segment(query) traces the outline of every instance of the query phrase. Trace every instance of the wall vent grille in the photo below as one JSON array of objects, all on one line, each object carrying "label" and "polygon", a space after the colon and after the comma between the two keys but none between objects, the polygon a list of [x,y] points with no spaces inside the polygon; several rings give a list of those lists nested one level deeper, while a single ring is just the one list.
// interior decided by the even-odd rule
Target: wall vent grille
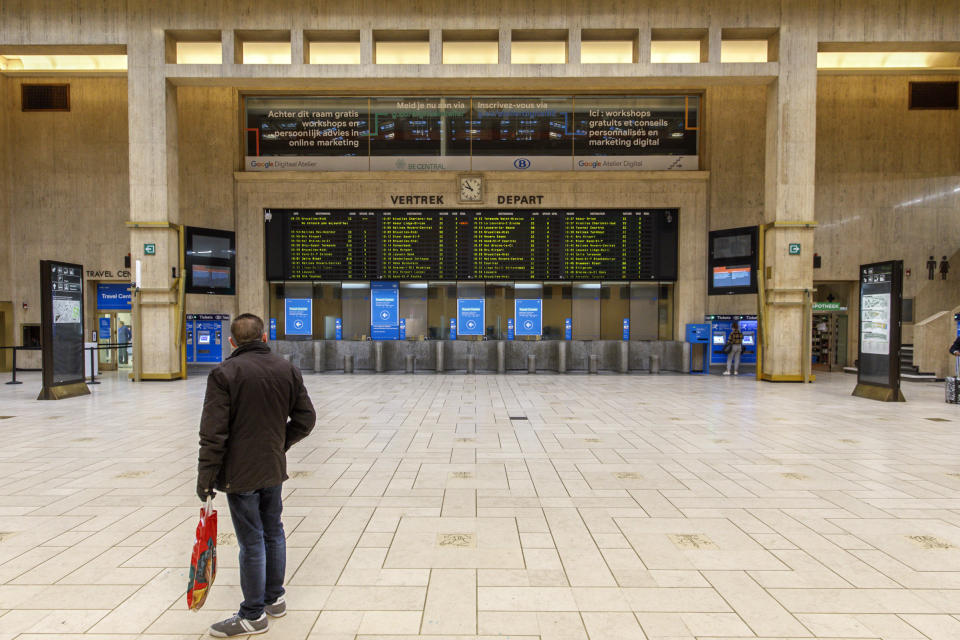
[{"label": "wall vent grille", "polygon": [[947,110],[957,110],[960,102],[960,82],[956,81],[919,81],[910,83],[909,110],[928,110],[932,109]]},{"label": "wall vent grille", "polygon": [[23,84],[22,89],[22,111],[70,111],[70,84],[57,84],[53,85],[43,84]]}]

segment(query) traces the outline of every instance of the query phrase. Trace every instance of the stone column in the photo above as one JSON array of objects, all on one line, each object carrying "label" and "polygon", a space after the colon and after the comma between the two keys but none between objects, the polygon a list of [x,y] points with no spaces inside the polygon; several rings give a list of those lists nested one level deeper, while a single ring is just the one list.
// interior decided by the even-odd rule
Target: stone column
[{"label": "stone column", "polygon": [[[809,370],[809,363],[804,363],[803,353],[809,355],[810,332],[804,302],[808,295],[812,295],[814,223],[814,187],[816,150],[817,20],[816,9],[801,0],[783,0],[783,17],[779,37],[779,76],[769,87],[767,95],[765,191],[765,224],[761,233],[765,242],[765,272],[760,274],[759,283],[765,290],[764,312],[766,332],[763,347],[762,378],[770,380],[801,380],[804,370]],[[801,243],[800,255],[789,255],[789,243]]]},{"label": "stone column", "polygon": [[[139,334],[143,379],[169,379],[179,376],[180,366],[178,299],[172,270],[175,266],[179,277],[179,233],[169,225],[179,223],[178,198],[177,100],[176,89],[165,79],[164,36],[163,30],[143,28],[141,32],[131,36],[128,46],[128,97],[130,228],[131,258],[133,268],[138,260],[141,264],[141,313]],[[155,244],[155,255],[145,255],[145,244]]]}]

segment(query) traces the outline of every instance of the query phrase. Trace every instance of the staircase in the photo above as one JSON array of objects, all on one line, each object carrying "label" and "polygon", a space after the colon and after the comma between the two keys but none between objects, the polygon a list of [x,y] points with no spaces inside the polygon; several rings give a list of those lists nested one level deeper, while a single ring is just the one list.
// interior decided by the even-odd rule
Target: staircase
[{"label": "staircase", "polygon": [[920,372],[917,366],[913,364],[913,344],[902,344],[900,352],[900,360],[901,380],[915,382],[935,382],[937,379],[935,374],[931,373]]}]

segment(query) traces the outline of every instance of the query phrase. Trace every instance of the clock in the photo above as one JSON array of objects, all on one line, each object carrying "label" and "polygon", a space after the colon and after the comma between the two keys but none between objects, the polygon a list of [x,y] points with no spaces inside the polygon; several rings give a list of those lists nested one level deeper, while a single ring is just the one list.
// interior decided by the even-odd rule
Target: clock
[{"label": "clock", "polygon": [[482,176],[478,175],[461,175],[459,178],[459,202],[483,202],[483,183]]}]

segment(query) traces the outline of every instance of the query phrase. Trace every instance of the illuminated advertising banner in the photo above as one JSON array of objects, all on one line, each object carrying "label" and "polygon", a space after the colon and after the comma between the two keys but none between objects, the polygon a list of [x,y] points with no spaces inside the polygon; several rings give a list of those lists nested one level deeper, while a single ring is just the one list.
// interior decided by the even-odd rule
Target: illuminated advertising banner
[{"label": "illuminated advertising banner", "polygon": [[453,97],[368,97],[252,96],[245,98],[245,169],[249,171],[461,171],[504,170],[515,171],[698,170],[699,94],[649,96]]}]

